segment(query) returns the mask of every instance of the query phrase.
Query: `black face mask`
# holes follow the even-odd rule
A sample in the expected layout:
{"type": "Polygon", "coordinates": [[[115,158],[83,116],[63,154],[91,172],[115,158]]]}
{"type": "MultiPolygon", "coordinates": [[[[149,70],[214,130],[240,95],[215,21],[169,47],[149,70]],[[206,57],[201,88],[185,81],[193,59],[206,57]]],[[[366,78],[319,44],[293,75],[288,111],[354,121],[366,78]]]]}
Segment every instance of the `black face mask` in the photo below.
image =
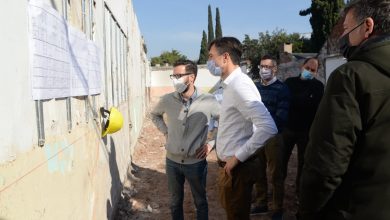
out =
{"type": "Polygon", "coordinates": [[[347,33],[339,39],[339,43],[340,53],[348,60],[355,51],[357,47],[358,46],[351,46],[349,40],[349,33],[347,33]]]}
{"type": "Polygon", "coordinates": [[[355,27],[350,31],[344,35],[339,39],[339,43],[340,53],[347,59],[349,59],[352,54],[357,50],[355,49],[359,46],[351,46],[350,42],[349,41],[349,34],[365,22],[365,20],[362,21],[362,22],[355,27]]]}

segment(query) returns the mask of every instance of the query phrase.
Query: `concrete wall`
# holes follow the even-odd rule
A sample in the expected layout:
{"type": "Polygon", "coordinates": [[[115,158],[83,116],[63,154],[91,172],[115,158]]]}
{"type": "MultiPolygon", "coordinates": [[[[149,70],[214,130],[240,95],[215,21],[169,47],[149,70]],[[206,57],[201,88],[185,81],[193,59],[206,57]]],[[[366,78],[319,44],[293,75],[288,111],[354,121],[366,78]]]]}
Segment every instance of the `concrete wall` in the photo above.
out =
{"type": "Polygon", "coordinates": [[[325,82],[327,82],[332,72],[340,66],[346,63],[346,59],[342,56],[341,55],[337,55],[335,56],[330,56],[325,58],[325,65],[324,63],[325,75],[326,79],[325,82]]]}
{"type": "MultiPolygon", "coordinates": [[[[151,74],[151,97],[158,97],[163,95],[169,92],[173,92],[174,90],[172,81],[169,77],[173,72],[173,67],[172,66],[168,67],[153,67],[151,74]]],[[[203,92],[208,92],[208,90],[214,86],[216,82],[220,79],[220,77],[216,77],[210,74],[205,65],[198,65],[198,72],[197,77],[195,82],[195,86],[199,88],[203,92]]]]}
{"type": "Polygon", "coordinates": [[[68,123],[66,99],[42,100],[44,130],[45,134],[43,147],[38,146],[38,141],[36,101],[32,100],[29,69],[28,8],[28,1],[3,0],[0,10],[0,26],[2,30],[0,37],[0,54],[2,78],[0,82],[1,105],[0,112],[3,124],[0,128],[0,219],[112,219],[121,190],[122,184],[127,174],[128,167],[136,140],[140,131],[148,101],[149,64],[142,47],[143,42],[131,0],[119,0],[111,1],[97,0],[93,1],[85,0],[86,5],[85,16],[93,21],[83,23],[82,0],[43,0],[62,14],[66,3],[68,23],[72,26],[84,31],[90,39],[97,43],[102,52],[102,94],[92,97],[71,97],[71,128],[68,123]],[[117,106],[124,116],[124,127],[118,132],[101,139],[101,120],[97,110],[101,107],[117,106]],[[116,31],[118,38],[114,39],[108,36],[109,30],[116,31]],[[112,42],[121,40],[122,44],[115,49],[112,42]],[[90,13],[89,8],[90,2],[95,2],[90,13]],[[110,50],[117,50],[115,55],[110,55],[110,50]]]}

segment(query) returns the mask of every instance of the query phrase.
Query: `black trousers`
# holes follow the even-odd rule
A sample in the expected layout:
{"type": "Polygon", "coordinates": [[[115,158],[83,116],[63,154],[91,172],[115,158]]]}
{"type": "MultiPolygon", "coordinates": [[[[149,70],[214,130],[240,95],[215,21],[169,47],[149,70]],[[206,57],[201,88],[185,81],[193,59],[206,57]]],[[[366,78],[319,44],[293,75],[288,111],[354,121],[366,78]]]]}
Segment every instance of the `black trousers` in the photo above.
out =
{"type": "Polygon", "coordinates": [[[308,141],[308,135],[309,131],[294,131],[290,129],[286,128],[285,128],[282,133],[283,142],[284,144],[282,152],[283,156],[282,173],[283,171],[283,178],[284,180],[287,176],[288,163],[294,147],[295,145],[297,146],[298,154],[298,167],[296,179],[296,191],[298,196],[299,188],[299,182],[301,175],[304,162],[304,157],[305,151],[308,141]]]}

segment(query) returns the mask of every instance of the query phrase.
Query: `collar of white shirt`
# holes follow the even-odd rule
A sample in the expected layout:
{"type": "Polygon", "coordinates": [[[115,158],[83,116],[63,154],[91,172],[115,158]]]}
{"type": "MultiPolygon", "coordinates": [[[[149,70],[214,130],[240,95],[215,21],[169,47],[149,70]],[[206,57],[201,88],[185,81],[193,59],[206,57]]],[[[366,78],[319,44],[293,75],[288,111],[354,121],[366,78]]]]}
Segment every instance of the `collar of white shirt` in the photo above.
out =
{"type": "Polygon", "coordinates": [[[242,74],[241,68],[237,67],[228,77],[224,80],[223,81],[221,84],[222,87],[225,88],[239,75],[237,74],[242,74]]]}

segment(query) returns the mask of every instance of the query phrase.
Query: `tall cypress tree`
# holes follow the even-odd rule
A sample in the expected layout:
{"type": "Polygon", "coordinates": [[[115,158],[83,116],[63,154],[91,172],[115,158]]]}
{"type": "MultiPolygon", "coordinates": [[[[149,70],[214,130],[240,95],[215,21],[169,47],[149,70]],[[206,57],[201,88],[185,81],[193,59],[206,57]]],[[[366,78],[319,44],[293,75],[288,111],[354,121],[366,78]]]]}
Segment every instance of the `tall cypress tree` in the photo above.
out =
{"type": "Polygon", "coordinates": [[[222,30],[221,26],[220,17],[219,9],[217,6],[216,11],[216,21],[215,34],[215,38],[221,38],[222,36],[222,30]]]}
{"type": "Polygon", "coordinates": [[[305,10],[302,10],[298,13],[302,16],[306,16],[311,14],[310,22],[313,30],[311,37],[312,46],[314,51],[317,52],[320,50],[330,33],[331,33],[334,26],[337,22],[339,18],[340,11],[345,5],[344,0],[312,0],[311,7],[305,10]]]}
{"type": "Polygon", "coordinates": [[[203,34],[201,42],[200,54],[199,55],[198,64],[205,64],[207,62],[208,58],[208,50],[207,46],[208,48],[207,37],[206,33],[203,29],[203,34]]]}
{"type": "Polygon", "coordinates": [[[213,25],[212,16],[211,7],[212,6],[208,5],[208,43],[209,43],[214,40],[214,34],[213,25]]]}

